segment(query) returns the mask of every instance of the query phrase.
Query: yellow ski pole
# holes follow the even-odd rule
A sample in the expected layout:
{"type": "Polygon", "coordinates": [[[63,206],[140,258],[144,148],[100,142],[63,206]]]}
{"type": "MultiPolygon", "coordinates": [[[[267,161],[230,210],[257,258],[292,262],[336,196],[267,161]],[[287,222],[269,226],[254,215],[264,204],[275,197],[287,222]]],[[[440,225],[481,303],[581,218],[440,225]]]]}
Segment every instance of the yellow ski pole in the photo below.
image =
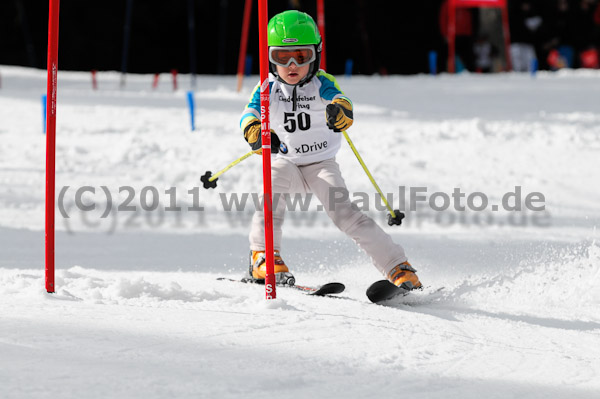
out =
{"type": "Polygon", "coordinates": [[[202,181],[204,189],[215,188],[217,184],[216,182],[220,176],[226,172],[233,167],[240,163],[244,160],[256,153],[260,153],[261,149],[257,150],[253,150],[249,152],[237,159],[232,162],[223,169],[213,175],[211,171],[207,171],[200,179],[202,181]]]}
{"type": "Polygon", "coordinates": [[[390,213],[388,216],[388,225],[401,225],[402,219],[406,216],[398,210],[393,210],[386,198],[377,184],[374,179],[363,160],[353,143],[346,131],[342,131],[345,138],[359,162],[375,188],[379,194],[382,200],[390,213]]]}

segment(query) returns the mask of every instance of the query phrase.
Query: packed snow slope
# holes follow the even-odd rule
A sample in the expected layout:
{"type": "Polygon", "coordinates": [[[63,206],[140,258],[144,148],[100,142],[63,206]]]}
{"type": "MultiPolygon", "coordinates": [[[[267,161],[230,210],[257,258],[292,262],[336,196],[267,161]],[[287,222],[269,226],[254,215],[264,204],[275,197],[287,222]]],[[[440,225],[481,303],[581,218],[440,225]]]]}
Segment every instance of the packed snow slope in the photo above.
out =
{"type": "Polygon", "coordinates": [[[590,71],[526,74],[340,78],[338,83],[355,104],[355,123],[348,132],[376,180],[397,209],[404,200],[407,217],[401,227],[388,227],[374,189],[346,143],[336,156],[353,198],[403,246],[427,289],[383,306],[369,303],[364,293],[369,284],[381,278],[366,255],[333,226],[315,200],[287,215],[282,253],[300,284],[316,285],[332,281],[342,281],[348,289],[338,298],[317,298],[280,287],[276,300],[266,301],[263,287],[216,280],[218,276],[241,277],[247,270],[247,236],[254,196],[262,185],[261,158],[253,155],[224,174],[215,189],[205,190],[199,179],[207,171],[216,172],[250,150],[239,132],[238,119],[257,79],[247,77],[242,93],[235,92],[235,77],[198,77],[194,93],[196,130],[191,132],[186,97],[190,76],[180,76],[179,90],[173,91],[167,74],[155,90],[150,75],[128,75],[126,88],[120,89],[118,73],[99,72],[98,90],[92,90],[89,73],[59,72],[56,165],[56,294],[44,290],[44,205],[46,137],[42,132],[41,96],[45,91],[46,72],[0,65],[0,398],[225,398],[304,397],[523,398],[600,398],[600,245],[596,228],[600,223],[600,72],[590,71]],[[409,211],[411,189],[420,199],[417,211],[409,211]]]}

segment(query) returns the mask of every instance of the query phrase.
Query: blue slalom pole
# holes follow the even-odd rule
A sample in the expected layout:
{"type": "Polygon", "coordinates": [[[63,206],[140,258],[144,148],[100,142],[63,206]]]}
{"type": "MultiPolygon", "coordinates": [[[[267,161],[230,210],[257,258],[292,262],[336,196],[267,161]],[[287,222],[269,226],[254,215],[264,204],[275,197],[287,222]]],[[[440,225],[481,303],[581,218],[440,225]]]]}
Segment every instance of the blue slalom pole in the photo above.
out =
{"type": "Polygon", "coordinates": [[[245,68],[244,70],[245,76],[250,76],[252,69],[252,64],[253,60],[251,55],[247,55],[245,59],[245,68]]]}
{"type": "Polygon", "coordinates": [[[47,95],[42,93],[41,98],[42,112],[43,134],[46,134],[46,121],[47,101],[47,95]]]}
{"type": "Polygon", "coordinates": [[[430,74],[432,75],[436,75],[437,73],[437,52],[435,51],[430,51],[429,54],[429,64],[430,74]]]}
{"type": "Polygon", "coordinates": [[[530,70],[531,76],[534,77],[536,76],[539,66],[538,60],[536,59],[532,59],[531,61],[530,70]]]}
{"type": "Polygon", "coordinates": [[[347,78],[351,77],[352,73],[353,65],[353,59],[347,59],[345,66],[345,75],[347,78]]]}
{"type": "Polygon", "coordinates": [[[188,91],[187,94],[187,99],[188,107],[190,112],[191,130],[192,131],[196,130],[195,129],[195,109],[194,92],[192,91],[188,91]]]}

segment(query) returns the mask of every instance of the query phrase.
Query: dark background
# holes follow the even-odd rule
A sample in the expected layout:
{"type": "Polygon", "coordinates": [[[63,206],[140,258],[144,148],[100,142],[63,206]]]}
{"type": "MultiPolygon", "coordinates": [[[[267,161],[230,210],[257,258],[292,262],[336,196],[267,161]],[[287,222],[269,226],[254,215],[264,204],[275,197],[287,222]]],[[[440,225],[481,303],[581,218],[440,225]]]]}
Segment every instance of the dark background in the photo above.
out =
{"type": "MultiPolygon", "coordinates": [[[[327,59],[327,70],[333,73],[343,73],[347,59],[354,59],[354,72],[366,74],[378,73],[409,74],[427,71],[428,65],[427,52],[443,45],[437,22],[437,14],[441,0],[400,1],[358,0],[325,0],[327,59]]],[[[87,1],[83,0],[60,0],[59,64],[60,70],[121,70],[126,0],[87,1]]],[[[134,0],[128,67],[128,72],[139,73],[166,72],[174,68],[183,73],[190,73],[187,0],[134,0]]],[[[194,0],[195,9],[197,70],[201,74],[236,74],[243,14],[244,0],[194,0]]],[[[31,66],[45,70],[47,44],[48,0],[1,0],[0,5],[0,64],[31,66]]],[[[269,5],[269,18],[285,9],[296,8],[308,13],[316,20],[316,0],[270,0],[269,5]]],[[[253,55],[253,73],[258,73],[258,28],[257,1],[254,1],[247,54],[253,55]]]]}
{"type": "MultiPolygon", "coordinates": [[[[429,52],[433,50],[438,53],[437,71],[444,71],[448,45],[440,33],[439,12],[443,0],[325,0],[327,71],[336,74],[344,73],[347,59],[354,60],[353,74],[412,74],[429,72],[429,52]]],[[[200,74],[236,74],[245,0],[134,0],[127,71],[134,73],[159,73],[176,69],[182,73],[189,73],[191,68],[188,22],[188,8],[190,1],[194,6],[196,53],[196,72],[200,74]]],[[[579,67],[579,54],[587,49],[600,47],[600,0],[508,0],[512,41],[531,43],[534,47],[542,69],[550,67],[546,62],[549,52],[562,46],[572,48],[574,56],[571,67],[579,67]],[[538,15],[544,23],[533,33],[525,29],[526,19],[538,15]],[[530,3],[532,11],[521,11],[524,3],[530,3]],[[558,12],[561,3],[565,3],[563,12],[558,12]]],[[[63,70],[122,70],[124,29],[127,0],[88,1],[84,0],[60,0],[59,68],[63,70]]],[[[0,0],[0,64],[46,68],[47,29],[49,0],[0,0]]],[[[467,69],[472,70],[472,45],[478,36],[485,34],[495,46],[495,56],[505,65],[500,17],[500,12],[490,14],[488,10],[471,9],[472,36],[457,37],[457,54],[464,59],[467,69]]],[[[269,17],[288,9],[297,9],[309,13],[316,21],[316,0],[269,0],[269,17]]],[[[252,73],[258,74],[258,29],[257,0],[253,1],[248,54],[253,56],[252,73]]]]}

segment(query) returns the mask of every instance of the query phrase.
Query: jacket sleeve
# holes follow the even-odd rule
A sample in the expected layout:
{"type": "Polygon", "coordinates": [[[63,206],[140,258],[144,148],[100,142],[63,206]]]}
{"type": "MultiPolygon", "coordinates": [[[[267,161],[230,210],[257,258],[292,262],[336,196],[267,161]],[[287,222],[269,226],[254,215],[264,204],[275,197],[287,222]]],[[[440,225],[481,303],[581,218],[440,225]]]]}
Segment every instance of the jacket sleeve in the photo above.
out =
{"type": "Polygon", "coordinates": [[[335,77],[321,70],[316,75],[321,83],[320,92],[320,96],[325,102],[329,103],[335,99],[340,98],[345,99],[348,103],[352,105],[351,100],[346,96],[344,94],[337,83],[335,77]]]}
{"type": "Polygon", "coordinates": [[[253,91],[249,102],[246,106],[242,114],[240,121],[240,127],[242,130],[251,122],[256,119],[260,121],[261,114],[260,111],[260,82],[253,91]]]}

